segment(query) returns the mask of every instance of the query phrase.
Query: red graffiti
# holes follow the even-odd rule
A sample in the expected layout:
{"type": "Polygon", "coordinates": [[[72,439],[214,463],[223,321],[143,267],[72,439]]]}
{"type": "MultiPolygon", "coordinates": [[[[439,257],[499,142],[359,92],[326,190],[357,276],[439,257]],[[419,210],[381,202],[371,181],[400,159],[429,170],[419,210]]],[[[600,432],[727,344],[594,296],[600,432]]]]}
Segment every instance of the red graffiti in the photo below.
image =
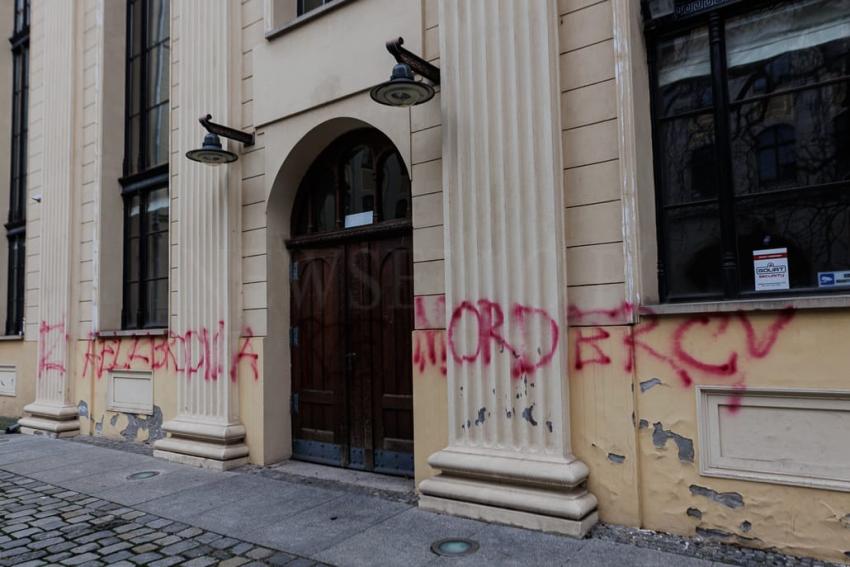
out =
{"type": "Polygon", "coordinates": [[[258,364],[259,354],[253,351],[252,343],[253,333],[250,327],[246,327],[244,335],[244,338],[241,346],[233,357],[230,369],[230,377],[232,382],[237,382],[239,365],[242,360],[248,360],[255,380],[259,379],[259,371],[258,364]]]}
{"type": "Polygon", "coordinates": [[[506,321],[500,304],[482,298],[475,304],[469,301],[463,301],[453,311],[447,331],[449,348],[456,363],[461,364],[481,361],[485,366],[491,363],[493,345],[501,351],[507,351],[512,355],[511,372],[514,378],[531,374],[550,363],[556,352],[560,331],[556,321],[543,309],[516,304],[511,307],[510,316],[509,337],[505,337],[503,327],[506,321]],[[474,320],[477,328],[474,348],[467,352],[460,352],[455,339],[455,333],[464,320],[470,321],[474,320]],[[537,345],[535,337],[540,337],[542,344],[537,345]]]}
{"type": "Polygon", "coordinates": [[[444,294],[435,296],[415,296],[414,301],[415,329],[444,329],[446,325],[446,307],[444,294]]]}
{"type": "MultiPolygon", "coordinates": [[[[224,374],[224,321],[219,321],[218,327],[212,334],[205,327],[197,331],[191,330],[181,334],[172,332],[165,336],[134,337],[131,341],[122,341],[119,337],[99,338],[89,333],[82,371],[83,378],[91,373],[99,380],[105,373],[117,370],[139,369],[150,370],[168,369],[185,374],[188,379],[196,374],[203,375],[205,380],[216,380],[224,374]]],[[[258,355],[253,349],[252,340],[254,336],[250,328],[246,328],[241,344],[230,360],[229,375],[234,382],[238,376],[238,370],[242,361],[248,361],[255,381],[259,379],[258,355]]]]}
{"type": "Polygon", "coordinates": [[[569,305],[567,309],[567,319],[569,325],[599,325],[621,323],[625,323],[629,322],[635,312],[640,311],[642,314],[647,308],[641,308],[637,309],[631,302],[623,302],[619,307],[608,309],[581,309],[577,306],[573,305],[569,305]]]}
{"type": "MultiPolygon", "coordinates": [[[[745,357],[752,359],[762,359],[772,351],[782,330],[789,324],[794,315],[793,309],[789,308],[778,313],[761,336],[756,332],[749,316],[742,312],[712,316],[703,315],[689,318],[677,326],[670,337],[667,349],[649,344],[648,338],[659,326],[658,318],[641,308],[640,315],[648,315],[639,325],[631,327],[622,340],[626,352],[625,371],[630,372],[635,368],[635,359],[638,350],[670,367],[685,387],[691,386],[694,382],[694,373],[709,377],[733,378],[738,376],[739,381],[736,387],[745,388],[741,368],[741,360],[745,357]],[[705,344],[728,333],[736,321],[745,334],[745,343],[727,352],[718,360],[706,360],[705,355],[694,350],[694,344],[705,344]],[[701,341],[688,340],[692,335],[701,341]]],[[[612,361],[604,349],[610,336],[601,327],[596,327],[594,335],[585,335],[579,329],[575,342],[575,369],[580,370],[588,364],[608,365],[612,361]],[[585,355],[588,348],[592,351],[592,356],[585,355]]],[[[628,304],[613,311],[608,314],[622,313],[628,304]]],[[[739,401],[733,401],[729,411],[735,411],[739,401]]],[[[575,311],[573,316],[578,318],[579,312],[575,311]]]]}
{"type": "Polygon", "coordinates": [[[39,328],[38,351],[39,352],[38,361],[37,377],[41,378],[45,372],[53,370],[64,376],[66,371],[64,358],[64,352],[59,355],[63,358],[57,359],[55,353],[56,349],[66,344],[67,340],[64,321],[56,324],[49,324],[45,321],[41,321],[39,328]]]}
{"type": "Polygon", "coordinates": [[[414,332],[413,362],[414,368],[418,368],[419,372],[424,372],[425,368],[429,366],[439,366],[440,373],[445,377],[447,374],[447,350],[445,334],[442,330],[426,330],[414,332]]]}
{"type": "Polygon", "coordinates": [[[610,357],[606,355],[598,343],[610,338],[610,333],[599,327],[595,327],[594,334],[587,336],[584,335],[583,330],[579,329],[576,336],[574,355],[575,360],[574,365],[576,369],[581,369],[587,364],[599,364],[606,365],[611,362],[610,357]],[[594,358],[584,358],[583,353],[583,345],[587,345],[594,353],[594,358]]]}

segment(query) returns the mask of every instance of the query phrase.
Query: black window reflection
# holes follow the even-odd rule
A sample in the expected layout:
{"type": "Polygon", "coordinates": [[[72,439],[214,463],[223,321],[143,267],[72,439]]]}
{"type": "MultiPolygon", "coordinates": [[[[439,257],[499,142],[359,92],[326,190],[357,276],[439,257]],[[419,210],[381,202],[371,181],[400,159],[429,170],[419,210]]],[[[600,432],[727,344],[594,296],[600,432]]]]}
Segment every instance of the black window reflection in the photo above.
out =
{"type": "Polygon", "coordinates": [[[850,94],[850,0],[787,0],[745,12],[714,9],[680,24],[673,19],[650,31],[649,44],[655,55],[652,69],[657,192],[659,221],[660,285],[664,300],[722,299],[754,294],[753,251],[768,248],[788,248],[790,287],[792,293],[830,291],[818,287],[817,271],[850,271],[850,94]],[[710,45],[725,45],[725,53],[720,58],[710,45]],[[709,27],[709,19],[717,17],[722,25],[709,27]]]}

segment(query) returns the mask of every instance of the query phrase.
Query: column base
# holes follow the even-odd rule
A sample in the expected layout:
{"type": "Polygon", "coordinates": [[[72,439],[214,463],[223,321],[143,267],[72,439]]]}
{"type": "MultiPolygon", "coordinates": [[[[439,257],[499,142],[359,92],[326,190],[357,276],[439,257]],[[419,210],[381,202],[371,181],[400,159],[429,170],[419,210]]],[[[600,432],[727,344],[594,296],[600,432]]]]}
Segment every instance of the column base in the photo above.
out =
{"type": "Polygon", "coordinates": [[[22,434],[35,435],[54,438],[79,436],[80,432],[80,423],[78,417],[78,407],[68,405],[57,406],[35,403],[24,406],[24,411],[30,414],[18,420],[22,434]]]}
{"type": "Polygon", "coordinates": [[[225,471],[248,463],[249,447],[244,443],[245,427],[239,424],[231,424],[199,423],[179,418],[163,424],[163,429],[172,436],[155,441],[153,456],[206,469],[225,471]]]}
{"type": "Polygon", "coordinates": [[[579,520],[573,520],[536,514],[503,508],[430,496],[421,495],[419,499],[419,507],[425,510],[489,522],[504,524],[517,527],[560,534],[576,538],[583,538],[598,521],[598,515],[596,511],[579,520]]]}
{"type": "Polygon", "coordinates": [[[597,499],[586,490],[587,466],[573,458],[543,458],[527,455],[498,454],[484,450],[450,448],[432,455],[428,464],[441,470],[442,474],[420,482],[420,507],[429,510],[567,535],[581,539],[597,521],[597,499]]]}

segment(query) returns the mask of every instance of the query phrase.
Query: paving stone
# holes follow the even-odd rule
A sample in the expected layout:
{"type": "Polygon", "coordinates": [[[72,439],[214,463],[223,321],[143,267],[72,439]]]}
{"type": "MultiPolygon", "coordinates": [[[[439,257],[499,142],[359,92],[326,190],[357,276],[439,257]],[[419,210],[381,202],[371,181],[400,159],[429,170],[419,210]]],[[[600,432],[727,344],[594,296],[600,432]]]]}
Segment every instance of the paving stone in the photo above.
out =
{"type": "Polygon", "coordinates": [[[215,549],[224,550],[237,544],[240,541],[233,538],[225,537],[220,537],[222,538],[209,542],[209,545],[215,549]]]}
{"type": "Polygon", "coordinates": [[[65,541],[62,537],[54,537],[30,543],[28,547],[31,549],[36,550],[47,548],[65,541]]]}
{"type": "Polygon", "coordinates": [[[72,541],[63,541],[59,543],[51,546],[47,548],[47,552],[52,554],[70,550],[78,545],[72,541]]]}
{"type": "Polygon", "coordinates": [[[243,555],[255,547],[251,544],[246,542],[242,542],[234,546],[230,549],[231,553],[238,555],[243,555]]]}
{"type": "Polygon", "coordinates": [[[72,553],[67,551],[61,553],[45,556],[44,559],[46,561],[50,564],[54,564],[59,562],[62,560],[72,556],[72,553]]]}
{"type": "Polygon", "coordinates": [[[17,567],[39,567],[48,564],[44,561],[39,559],[35,560],[29,561],[23,563],[19,563],[15,566],[17,567]]]}
{"type": "Polygon", "coordinates": [[[95,542],[90,542],[77,547],[71,550],[73,554],[82,554],[86,553],[90,551],[97,550],[100,546],[95,542]]]}
{"type": "Polygon", "coordinates": [[[26,529],[14,532],[11,535],[12,538],[17,539],[28,537],[40,533],[42,530],[36,527],[31,527],[26,529]]]}
{"type": "Polygon", "coordinates": [[[161,554],[153,552],[149,552],[138,555],[129,558],[129,561],[138,565],[144,565],[151,562],[162,558],[161,554]]]}
{"type": "Polygon", "coordinates": [[[204,567],[215,564],[219,561],[211,557],[199,557],[191,560],[183,564],[186,567],[204,567]]]}
{"type": "Polygon", "coordinates": [[[145,544],[139,545],[132,548],[133,553],[138,554],[144,554],[158,549],[158,546],[153,544],[147,543],[145,544]]]}
{"type": "Polygon", "coordinates": [[[133,556],[132,552],[125,550],[117,552],[102,557],[102,560],[107,564],[116,564],[124,561],[124,560],[133,556]]]}
{"type": "Polygon", "coordinates": [[[100,557],[93,553],[86,553],[82,555],[76,555],[62,561],[61,564],[71,566],[76,566],[80,565],[89,561],[95,560],[100,557]]]}
{"type": "Polygon", "coordinates": [[[247,558],[243,557],[233,557],[233,558],[222,561],[218,564],[218,567],[237,567],[245,564],[251,561],[247,558]]]}
{"type": "Polygon", "coordinates": [[[182,554],[185,552],[200,546],[198,542],[191,540],[183,540],[183,541],[167,546],[161,549],[162,553],[166,555],[173,555],[182,554]]]}
{"type": "Polygon", "coordinates": [[[180,541],[181,541],[181,538],[175,535],[169,535],[156,540],[153,543],[160,546],[166,546],[171,545],[180,541]]]}
{"type": "Polygon", "coordinates": [[[254,559],[263,559],[275,553],[273,550],[261,547],[255,547],[255,548],[244,554],[248,557],[254,559]]]}
{"type": "Polygon", "coordinates": [[[129,543],[124,541],[107,546],[103,547],[98,551],[102,555],[108,555],[122,550],[129,549],[133,545],[129,543]]]}
{"type": "Polygon", "coordinates": [[[194,538],[201,543],[208,544],[214,541],[221,539],[223,536],[215,533],[209,532],[200,535],[194,538]]]}
{"type": "Polygon", "coordinates": [[[186,529],[177,533],[177,535],[181,537],[188,538],[196,536],[205,533],[202,529],[195,527],[190,527],[186,529]]]}
{"type": "Polygon", "coordinates": [[[166,557],[162,559],[153,562],[149,564],[149,567],[169,567],[173,565],[179,564],[185,560],[182,556],[175,556],[173,557],[166,557]]]}
{"type": "Polygon", "coordinates": [[[281,565],[285,565],[297,558],[292,555],[282,552],[278,552],[264,560],[268,564],[277,566],[281,565]]]}

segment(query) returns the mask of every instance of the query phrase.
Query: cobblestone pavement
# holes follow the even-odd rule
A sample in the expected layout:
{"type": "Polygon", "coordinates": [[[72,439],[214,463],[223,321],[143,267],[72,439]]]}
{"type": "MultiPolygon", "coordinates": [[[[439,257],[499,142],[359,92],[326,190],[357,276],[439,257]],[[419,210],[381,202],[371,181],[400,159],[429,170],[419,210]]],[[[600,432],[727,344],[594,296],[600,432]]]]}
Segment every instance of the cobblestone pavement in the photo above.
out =
{"type": "Polygon", "coordinates": [[[203,567],[210,565],[233,566],[285,565],[291,567],[303,567],[321,564],[270,548],[259,546],[185,524],[160,517],[8,472],[0,471],[0,512],[3,518],[0,534],[0,566],[33,567],[52,564],[91,567],[107,565],[120,566],[149,565],[153,567],[180,565],[203,567]]]}

